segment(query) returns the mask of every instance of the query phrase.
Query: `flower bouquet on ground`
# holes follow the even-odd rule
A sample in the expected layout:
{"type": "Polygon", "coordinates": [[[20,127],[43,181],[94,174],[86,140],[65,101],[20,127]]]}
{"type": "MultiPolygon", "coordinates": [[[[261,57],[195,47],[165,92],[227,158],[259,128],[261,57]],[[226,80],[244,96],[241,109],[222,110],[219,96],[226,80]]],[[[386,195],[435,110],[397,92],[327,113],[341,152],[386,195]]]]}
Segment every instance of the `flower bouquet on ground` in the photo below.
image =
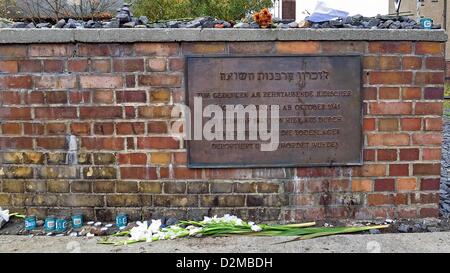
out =
{"type": "Polygon", "coordinates": [[[366,231],[372,229],[379,229],[386,228],[390,225],[367,226],[359,227],[313,227],[317,224],[313,222],[296,224],[278,225],[255,224],[254,222],[246,222],[236,216],[228,215],[221,217],[204,217],[204,221],[181,221],[179,224],[166,227],[161,227],[161,220],[152,220],[149,226],[147,221],[141,222],[137,222],[137,226],[128,231],[123,231],[113,235],[114,237],[125,236],[130,238],[125,240],[115,241],[108,237],[100,240],[99,244],[126,245],[141,242],[150,242],[162,240],[169,240],[178,238],[189,237],[222,236],[240,235],[253,236],[297,236],[291,241],[309,239],[325,236],[366,231]]]}

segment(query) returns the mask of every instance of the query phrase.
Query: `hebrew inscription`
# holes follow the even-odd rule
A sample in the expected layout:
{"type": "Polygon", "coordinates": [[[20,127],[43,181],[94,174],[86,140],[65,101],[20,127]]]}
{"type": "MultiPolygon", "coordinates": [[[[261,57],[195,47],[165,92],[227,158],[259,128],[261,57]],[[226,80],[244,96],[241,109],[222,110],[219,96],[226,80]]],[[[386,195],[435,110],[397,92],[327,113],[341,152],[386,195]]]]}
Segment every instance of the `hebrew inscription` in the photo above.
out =
{"type": "Polygon", "coordinates": [[[210,129],[214,131],[214,137],[203,138],[196,136],[187,140],[188,164],[190,168],[267,167],[360,165],[362,161],[362,148],[361,57],[354,55],[350,56],[312,56],[208,57],[187,57],[186,79],[187,103],[192,114],[197,108],[197,113],[203,113],[199,121],[191,114],[192,124],[186,127],[193,130],[211,122],[212,116],[216,118],[210,129]],[[243,109],[243,114],[236,113],[228,114],[229,109],[243,109]],[[230,128],[237,130],[230,132],[230,128]]]}

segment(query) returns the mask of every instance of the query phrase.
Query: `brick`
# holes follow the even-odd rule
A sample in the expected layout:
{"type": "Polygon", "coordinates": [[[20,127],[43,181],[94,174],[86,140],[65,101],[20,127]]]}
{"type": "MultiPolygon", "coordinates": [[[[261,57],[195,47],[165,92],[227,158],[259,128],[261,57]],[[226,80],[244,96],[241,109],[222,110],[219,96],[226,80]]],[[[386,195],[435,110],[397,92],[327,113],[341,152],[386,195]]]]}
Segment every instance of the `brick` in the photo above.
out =
{"type": "Polygon", "coordinates": [[[439,209],[437,208],[420,208],[419,216],[422,218],[432,217],[435,218],[439,217],[439,209]]]}
{"type": "Polygon", "coordinates": [[[144,60],[142,59],[113,59],[113,64],[114,72],[143,72],[144,70],[144,60]]]}
{"type": "Polygon", "coordinates": [[[181,194],[186,192],[186,183],[184,182],[165,182],[163,188],[164,193],[169,194],[181,194]]]}
{"type": "Polygon", "coordinates": [[[73,52],[74,49],[72,45],[66,44],[34,44],[36,45],[31,45],[29,49],[29,56],[34,57],[67,57],[72,56],[73,52]]]}
{"type": "Polygon", "coordinates": [[[425,191],[439,191],[440,187],[440,179],[436,178],[437,179],[430,179],[426,178],[428,179],[421,179],[420,184],[420,190],[425,191]]]}
{"type": "Polygon", "coordinates": [[[421,99],[421,89],[417,87],[406,87],[402,88],[402,99],[405,100],[412,100],[421,99]]]}
{"type": "Polygon", "coordinates": [[[120,154],[118,155],[118,159],[120,164],[142,165],[146,165],[147,161],[147,155],[144,153],[132,153],[128,154],[120,154]]]}
{"type": "Polygon", "coordinates": [[[19,108],[7,107],[4,107],[0,108],[0,119],[7,120],[30,120],[31,118],[31,113],[30,108],[19,108]]]}
{"type": "Polygon", "coordinates": [[[117,106],[108,106],[106,107],[97,106],[93,107],[80,107],[80,118],[85,119],[110,119],[121,118],[122,116],[122,111],[121,107],[117,106]]]}
{"type": "Polygon", "coordinates": [[[298,54],[315,53],[319,53],[320,51],[320,44],[319,42],[307,41],[284,41],[280,42],[276,42],[275,47],[277,53],[282,54],[298,54]]]}
{"type": "Polygon", "coordinates": [[[440,146],[442,142],[442,134],[440,133],[429,133],[425,134],[421,133],[417,133],[412,135],[412,144],[417,145],[438,145],[440,146]]]}
{"type": "Polygon", "coordinates": [[[379,99],[386,100],[398,100],[400,92],[399,93],[399,88],[393,87],[380,87],[379,92],[379,99]]]}
{"type": "Polygon", "coordinates": [[[168,89],[160,88],[158,89],[152,90],[150,93],[150,101],[153,102],[169,102],[170,100],[170,92],[168,89]]]}
{"type": "Polygon", "coordinates": [[[167,65],[166,58],[150,58],[152,59],[148,59],[146,65],[147,71],[152,72],[162,72],[166,71],[167,65]]]}
{"type": "Polygon", "coordinates": [[[438,163],[429,164],[423,163],[418,163],[413,165],[413,175],[440,175],[440,164],[438,163]]]}
{"type": "Polygon", "coordinates": [[[67,68],[69,72],[87,72],[89,68],[89,64],[87,59],[69,59],[67,62],[67,68]]]}
{"type": "Polygon", "coordinates": [[[194,195],[155,195],[154,198],[154,206],[157,207],[198,207],[198,197],[194,195]]]}
{"type": "Polygon", "coordinates": [[[70,186],[70,185],[68,181],[60,180],[48,180],[47,183],[47,188],[48,192],[55,193],[64,193],[69,192],[70,186]]]}
{"type": "Polygon", "coordinates": [[[121,167],[120,170],[121,178],[124,179],[157,179],[157,177],[156,168],[146,167],[121,167]]]}
{"type": "Polygon", "coordinates": [[[174,159],[176,164],[180,164],[182,165],[187,163],[187,153],[181,152],[176,152],[178,153],[174,153],[174,159]]]}
{"type": "Polygon", "coordinates": [[[380,56],[379,59],[379,68],[382,70],[396,70],[401,68],[401,60],[399,57],[393,56],[380,56]]]}
{"type": "Polygon", "coordinates": [[[90,150],[97,150],[101,149],[110,150],[123,150],[124,148],[124,139],[122,138],[113,138],[107,137],[109,138],[102,137],[104,138],[94,137],[82,137],[81,140],[81,147],[90,150]]]}
{"type": "Polygon", "coordinates": [[[108,165],[113,164],[116,162],[116,158],[115,154],[111,153],[95,153],[93,156],[95,165],[108,165]]]}
{"type": "Polygon", "coordinates": [[[43,60],[43,72],[50,73],[62,73],[64,70],[64,61],[62,60],[43,60]]]}
{"type": "Polygon", "coordinates": [[[24,152],[23,154],[24,158],[24,162],[28,164],[43,164],[45,159],[45,157],[43,153],[37,152],[24,152]]]}
{"type": "Polygon", "coordinates": [[[171,154],[169,153],[152,153],[151,156],[151,163],[154,164],[160,164],[165,165],[170,163],[171,161],[171,154]]]}
{"type": "Polygon", "coordinates": [[[435,100],[442,100],[444,97],[444,89],[442,88],[425,88],[424,93],[424,99],[435,100]]]}
{"type": "Polygon", "coordinates": [[[374,69],[374,70],[379,68],[379,58],[375,56],[364,56],[363,59],[363,65],[364,69],[374,69]]]}
{"type": "Polygon", "coordinates": [[[40,108],[35,108],[35,117],[41,119],[53,119],[51,120],[58,119],[72,119],[77,117],[77,109],[74,107],[38,107],[40,108]]]}
{"type": "Polygon", "coordinates": [[[113,179],[117,178],[117,170],[113,167],[107,167],[101,166],[103,167],[87,167],[83,168],[83,177],[87,179],[113,179]]]}
{"type": "Polygon", "coordinates": [[[75,135],[89,135],[90,133],[90,124],[88,123],[71,123],[70,128],[71,133],[75,135]]]}
{"type": "Polygon", "coordinates": [[[170,71],[176,71],[180,72],[184,71],[185,67],[185,62],[183,58],[172,58],[168,59],[168,66],[170,71]]]}
{"type": "Polygon", "coordinates": [[[21,104],[21,92],[16,92],[2,91],[4,92],[0,92],[0,104],[5,105],[21,104]]]}
{"type": "Polygon", "coordinates": [[[65,104],[69,101],[68,100],[67,92],[63,91],[51,91],[49,92],[45,92],[46,102],[49,104],[65,104]]]}
{"type": "Polygon", "coordinates": [[[419,55],[443,55],[444,53],[444,43],[434,42],[417,42],[415,46],[415,53],[419,55]]]}
{"type": "Polygon", "coordinates": [[[182,44],[182,48],[183,54],[206,54],[221,53],[225,53],[225,43],[223,42],[187,42],[182,44]]]}
{"type": "Polygon", "coordinates": [[[355,172],[352,174],[355,176],[369,177],[374,176],[380,176],[382,177],[386,175],[386,165],[382,164],[366,164],[361,167],[356,168],[355,172]]]}
{"type": "Polygon", "coordinates": [[[43,76],[34,78],[36,88],[41,89],[57,90],[58,89],[62,90],[73,89],[77,87],[77,84],[76,77],[72,75],[68,76],[52,75],[45,75],[43,76]]]}
{"type": "Polygon", "coordinates": [[[178,55],[179,47],[178,43],[135,43],[134,46],[135,54],[138,56],[171,56],[178,55]]]}
{"type": "Polygon", "coordinates": [[[18,63],[18,72],[32,72],[30,73],[37,72],[41,72],[42,70],[42,64],[41,60],[19,60],[18,63]]]}
{"type": "Polygon", "coordinates": [[[351,183],[352,187],[352,192],[371,192],[373,188],[373,184],[372,180],[368,179],[352,179],[351,183]]]}
{"type": "Polygon", "coordinates": [[[366,100],[376,100],[377,98],[377,88],[373,87],[364,87],[363,90],[363,99],[366,100]]]}
{"type": "Polygon", "coordinates": [[[67,156],[65,153],[47,153],[47,163],[50,165],[55,164],[53,165],[66,164],[66,160],[67,156]]]}
{"type": "Polygon", "coordinates": [[[0,148],[3,149],[12,149],[10,148],[19,149],[31,149],[33,145],[33,143],[32,138],[22,137],[16,137],[12,138],[8,137],[0,137],[0,148]]]}
{"type": "Polygon", "coordinates": [[[102,88],[106,89],[111,88],[119,88],[123,87],[123,78],[120,76],[106,76],[108,75],[101,76],[87,75],[83,75],[85,76],[80,76],[80,84],[82,88],[90,89],[95,88],[102,88]]]}
{"type": "MultiPolygon", "coordinates": [[[[6,176],[6,177],[11,178],[17,179],[18,178],[32,178],[33,176],[33,169],[30,167],[18,166],[14,166],[16,167],[8,167],[4,172],[6,176]]],[[[3,184],[3,189],[5,189],[5,184],[3,184]]]]}
{"type": "Polygon", "coordinates": [[[163,121],[153,121],[148,123],[148,133],[158,133],[156,134],[166,133],[168,132],[167,125],[167,123],[163,121]]]}
{"type": "Polygon", "coordinates": [[[229,51],[232,54],[247,54],[251,53],[256,54],[267,53],[271,53],[274,51],[275,43],[271,42],[231,42],[233,43],[228,43],[229,51]]]}
{"type": "Polygon", "coordinates": [[[72,193],[88,193],[92,192],[92,181],[72,181],[70,184],[70,188],[72,193]]]}
{"type": "Polygon", "coordinates": [[[114,123],[110,122],[103,122],[101,123],[95,123],[94,126],[94,134],[103,135],[112,135],[114,132],[114,123]]]}
{"type": "Polygon", "coordinates": [[[179,179],[200,179],[202,176],[202,171],[199,169],[190,169],[182,167],[178,167],[174,168],[174,178],[179,179]]]}
{"type": "Polygon", "coordinates": [[[410,148],[406,149],[400,149],[400,160],[403,161],[412,161],[419,160],[419,149],[415,148],[410,148]]]}
{"type": "Polygon", "coordinates": [[[363,160],[366,161],[375,161],[376,151],[374,150],[368,149],[364,149],[363,152],[363,160]]]}
{"type": "Polygon", "coordinates": [[[96,43],[94,44],[83,43],[78,45],[78,55],[81,56],[96,57],[100,56],[111,57],[109,56],[116,57],[124,57],[131,56],[133,52],[133,48],[131,44],[100,44],[96,43]]]}
{"type": "Polygon", "coordinates": [[[47,124],[46,127],[47,134],[52,135],[65,135],[66,133],[66,125],[63,123],[49,123],[51,124],[47,124]]]}
{"type": "Polygon", "coordinates": [[[406,71],[400,72],[401,71],[393,72],[384,72],[372,71],[369,76],[370,80],[369,79],[370,84],[411,84],[413,79],[413,74],[410,72],[404,72],[406,71]]]}
{"type": "Polygon", "coordinates": [[[139,137],[138,139],[137,137],[138,148],[141,149],[178,149],[180,144],[179,145],[179,140],[173,137],[139,137]]]}
{"type": "Polygon", "coordinates": [[[331,42],[327,41],[323,41],[319,44],[321,44],[323,54],[324,53],[353,53],[357,52],[364,53],[366,50],[367,45],[365,42],[343,41],[333,41],[331,42]]]}
{"type": "Polygon", "coordinates": [[[16,44],[12,45],[2,44],[0,47],[0,56],[5,57],[9,57],[13,56],[18,57],[26,57],[27,55],[28,46],[26,45],[20,45],[16,44]]]}
{"type": "Polygon", "coordinates": [[[377,179],[375,180],[374,189],[376,191],[394,191],[395,189],[395,180],[393,179],[377,179]]]}
{"type": "Polygon", "coordinates": [[[99,103],[110,104],[114,102],[114,92],[111,90],[95,90],[94,92],[93,90],[92,98],[94,103],[99,103]]]}
{"type": "Polygon", "coordinates": [[[390,164],[389,167],[389,176],[408,176],[409,174],[409,165],[407,164],[390,164]]]}
{"type": "Polygon", "coordinates": [[[147,101],[146,96],[146,92],[144,91],[116,91],[116,96],[118,104],[119,103],[125,103],[140,102],[144,103],[147,101]]]}
{"type": "Polygon", "coordinates": [[[170,87],[180,87],[181,85],[182,80],[180,75],[176,74],[168,74],[158,73],[160,74],[143,75],[139,75],[138,78],[138,82],[140,86],[151,86],[170,87]]]}
{"type": "Polygon", "coordinates": [[[145,132],[145,124],[142,122],[122,122],[116,124],[116,130],[117,134],[122,135],[135,135],[144,134],[145,132]]]}
{"type": "Polygon", "coordinates": [[[421,130],[421,119],[419,118],[402,118],[400,119],[401,129],[403,131],[416,131],[421,130]]]}
{"type": "Polygon", "coordinates": [[[20,124],[14,123],[5,123],[1,125],[2,131],[2,135],[20,135],[22,131],[22,128],[20,124]]]}
{"type": "Polygon", "coordinates": [[[444,81],[445,77],[444,72],[417,72],[415,76],[415,81],[413,82],[417,85],[437,84],[444,84],[444,81]]]}
{"type": "Polygon", "coordinates": [[[0,79],[0,88],[3,89],[31,89],[32,87],[32,80],[31,76],[26,75],[16,76],[18,75],[11,76],[13,75],[9,76],[1,76],[0,79]]]}
{"type": "Polygon", "coordinates": [[[119,193],[135,193],[139,192],[138,182],[132,181],[117,181],[116,184],[116,192],[119,193]]]}
{"type": "Polygon", "coordinates": [[[369,52],[372,53],[400,53],[407,54],[412,52],[412,43],[410,42],[370,42],[369,45],[369,52]]]}
{"type": "Polygon", "coordinates": [[[402,68],[405,70],[417,70],[421,68],[422,66],[422,59],[419,57],[403,56],[402,63],[402,68]]]}
{"type": "Polygon", "coordinates": [[[376,128],[376,119],[374,118],[364,118],[363,121],[363,131],[374,131],[376,128]]]}
{"type": "Polygon", "coordinates": [[[146,193],[153,193],[157,194],[162,193],[162,183],[156,182],[140,182],[139,185],[139,192],[146,193]]]}
{"type": "Polygon", "coordinates": [[[397,177],[396,182],[397,191],[401,192],[404,191],[415,191],[417,188],[417,183],[416,178],[398,178],[397,177]]]}
{"type": "Polygon", "coordinates": [[[107,73],[111,72],[111,60],[109,59],[93,59],[95,60],[91,60],[90,67],[91,65],[91,70],[92,72],[101,73],[107,73]]]}
{"type": "Polygon", "coordinates": [[[412,112],[412,104],[407,102],[382,102],[378,103],[370,103],[369,105],[370,113],[376,115],[404,115],[411,114],[412,112]]]}
{"type": "Polygon", "coordinates": [[[115,192],[115,181],[92,181],[93,185],[93,192],[96,193],[111,193],[115,192]]]}
{"type": "Polygon", "coordinates": [[[398,119],[379,119],[378,122],[378,130],[381,131],[397,131],[399,130],[398,119]]]}
{"type": "Polygon", "coordinates": [[[201,206],[210,207],[240,207],[245,206],[245,196],[243,195],[203,195],[200,200],[201,206]]]}
{"type": "Polygon", "coordinates": [[[67,145],[66,138],[60,137],[51,137],[53,138],[48,137],[46,138],[40,138],[36,139],[36,146],[40,148],[47,149],[67,149],[67,145]]]}
{"type": "Polygon", "coordinates": [[[396,161],[397,159],[397,150],[395,149],[379,149],[381,150],[377,150],[377,157],[378,161],[396,161]]]}
{"type": "Polygon", "coordinates": [[[426,118],[424,119],[425,129],[427,131],[442,131],[443,126],[443,122],[442,118],[426,118]]]}
{"type": "Polygon", "coordinates": [[[420,115],[442,115],[443,108],[443,104],[439,102],[416,102],[415,107],[415,114],[420,115]]]}
{"type": "Polygon", "coordinates": [[[425,65],[426,69],[437,70],[445,70],[446,67],[445,58],[441,57],[429,57],[425,59],[425,65]]]}
{"type": "Polygon", "coordinates": [[[18,71],[18,65],[17,61],[12,61],[13,60],[9,61],[0,61],[0,73],[17,73],[18,71]]]}
{"type": "Polygon", "coordinates": [[[422,160],[441,160],[441,149],[439,148],[423,148],[422,153],[422,160]]]}
{"type": "Polygon", "coordinates": [[[369,146],[405,146],[409,145],[409,135],[407,134],[371,134],[367,136],[369,146]]]}
{"type": "Polygon", "coordinates": [[[112,207],[134,207],[151,206],[152,204],[152,196],[148,195],[141,195],[123,194],[121,195],[107,195],[106,198],[106,205],[112,207]]]}
{"type": "Polygon", "coordinates": [[[79,169],[75,167],[69,166],[51,166],[53,167],[49,167],[41,168],[39,170],[38,177],[44,179],[70,179],[68,178],[74,179],[79,177],[79,169]]]}

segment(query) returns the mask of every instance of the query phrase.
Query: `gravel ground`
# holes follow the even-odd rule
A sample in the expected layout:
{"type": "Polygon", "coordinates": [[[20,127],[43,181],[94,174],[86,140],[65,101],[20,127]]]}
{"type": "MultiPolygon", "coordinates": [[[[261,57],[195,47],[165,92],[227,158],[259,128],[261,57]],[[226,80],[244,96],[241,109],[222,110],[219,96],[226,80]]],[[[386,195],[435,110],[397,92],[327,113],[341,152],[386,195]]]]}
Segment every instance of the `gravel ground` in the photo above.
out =
{"type": "Polygon", "coordinates": [[[94,253],[186,253],[190,252],[197,253],[210,253],[214,252],[225,253],[345,253],[386,253],[407,252],[412,253],[433,252],[450,253],[450,232],[435,232],[433,233],[381,234],[375,235],[345,235],[326,237],[303,241],[284,243],[293,237],[247,237],[243,236],[235,237],[183,239],[138,244],[123,246],[114,246],[97,244],[97,238],[50,237],[34,237],[5,235],[0,237],[0,252],[14,253],[37,252],[43,252],[94,253]]]}
{"type": "Polygon", "coordinates": [[[441,184],[440,188],[441,206],[441,212],[443,216],[448,217],[450,216],[450,178],[449,174],[450,166],[450,119],[448,115],[450,111],[448,108],[446,111],[447,115],[444,115],[443,143],[441,171],[441,184]]]}

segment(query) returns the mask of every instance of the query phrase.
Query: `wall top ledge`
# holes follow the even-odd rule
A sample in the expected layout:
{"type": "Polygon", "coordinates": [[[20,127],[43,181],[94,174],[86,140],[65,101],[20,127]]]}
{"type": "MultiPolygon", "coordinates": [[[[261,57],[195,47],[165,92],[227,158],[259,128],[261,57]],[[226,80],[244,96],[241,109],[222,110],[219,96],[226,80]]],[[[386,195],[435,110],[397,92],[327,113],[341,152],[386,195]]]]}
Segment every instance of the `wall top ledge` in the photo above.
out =
{"type": "Polygon", "coordinates": [[[76,42],[89,43],[116,43],[139,42],[175,42],[214,41],[323,41],[337,41],[341,40],[352,41],[431,41],[442,42],[447,41],[447,33],[443,30],[399,30],[345,29],[274,29],[270,30],[252,29],[71,29],[0,29],[0,43],[4,44],[51,43],[72,43],[76,42]]]}

